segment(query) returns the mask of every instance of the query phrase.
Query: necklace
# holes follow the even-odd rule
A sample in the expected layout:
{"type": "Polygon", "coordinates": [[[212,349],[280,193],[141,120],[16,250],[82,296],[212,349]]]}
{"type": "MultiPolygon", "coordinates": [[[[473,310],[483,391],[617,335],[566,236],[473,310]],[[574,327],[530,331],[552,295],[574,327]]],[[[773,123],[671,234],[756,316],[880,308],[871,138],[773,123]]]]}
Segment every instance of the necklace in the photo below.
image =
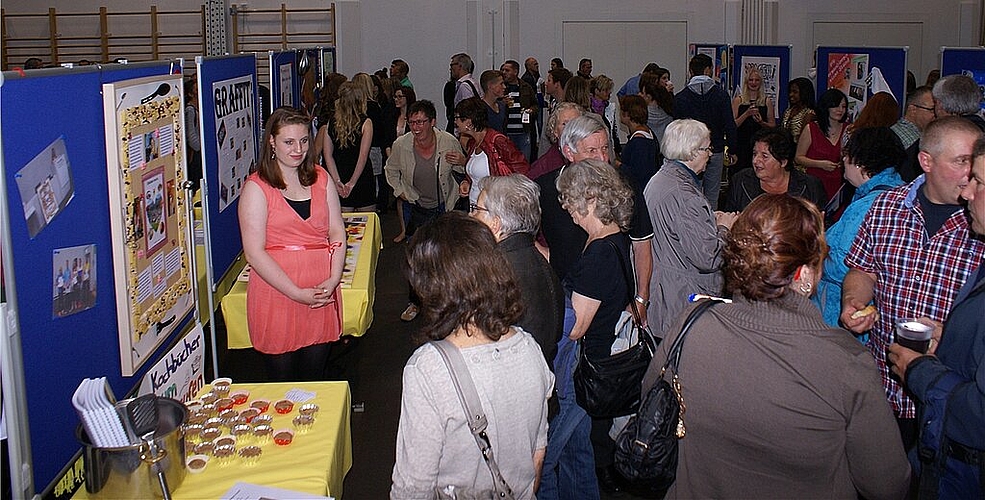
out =
{"type": "Polygon", "coordinates": [[[288,199],[295,201],[301,201],[310,199],[310,186],[296,186],[286,185],[288,186],[280,190],[283,196],[288,199]]]}

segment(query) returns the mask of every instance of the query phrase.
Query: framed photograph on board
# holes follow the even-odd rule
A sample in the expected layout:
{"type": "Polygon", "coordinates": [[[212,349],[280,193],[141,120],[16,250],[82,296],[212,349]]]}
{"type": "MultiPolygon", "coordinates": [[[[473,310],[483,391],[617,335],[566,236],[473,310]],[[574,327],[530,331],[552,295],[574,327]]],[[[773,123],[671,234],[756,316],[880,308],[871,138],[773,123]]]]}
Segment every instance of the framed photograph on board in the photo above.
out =
{"type": "Polygon", "coordinates": [[[185,194],[176,192],[186,179],[183,137],[183,104],[181,75],[168,75],[103,84],[114,273],[122,375],[132,376],[161,343],[165,341],[194,306],[190,254],[192,250],[185,194]]]}

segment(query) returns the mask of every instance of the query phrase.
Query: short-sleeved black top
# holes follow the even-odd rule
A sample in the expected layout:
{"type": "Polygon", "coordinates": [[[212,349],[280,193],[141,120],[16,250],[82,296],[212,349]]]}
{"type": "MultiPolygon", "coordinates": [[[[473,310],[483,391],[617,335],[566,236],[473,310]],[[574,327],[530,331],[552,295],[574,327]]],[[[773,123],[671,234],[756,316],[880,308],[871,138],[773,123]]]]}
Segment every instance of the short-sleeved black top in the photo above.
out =
{"type": "Polygon", "coordinates": [[[595,359],[603,358],[609,355],[614,336],[614,329],[622,311],[627,307],[631,298],[627,284],[626,274],[632,275],[629,253],[629,240],[625,233],[616,233],[589,243],[578,262],[571,268],[564,282],[565,291],[569,296],[573,292],[600,301],[600,305],[583,339],[583,348],[589,357],[595,359]],[[626,267],[625,273],[620,260],[620,253],[626,267]],[[615,245],[618,255],[609,242],[615,245]]]}

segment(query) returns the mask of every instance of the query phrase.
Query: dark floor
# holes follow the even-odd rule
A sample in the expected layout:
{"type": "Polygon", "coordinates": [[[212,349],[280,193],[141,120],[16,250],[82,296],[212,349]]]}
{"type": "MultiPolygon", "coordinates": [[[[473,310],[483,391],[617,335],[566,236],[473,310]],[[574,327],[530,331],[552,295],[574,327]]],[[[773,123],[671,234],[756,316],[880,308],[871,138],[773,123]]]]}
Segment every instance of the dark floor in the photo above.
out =
{"type": "MultiPolygon", "coordinates": [[[[353,465],[345,479],[343,500],[371,500],[388,498],[391,472],[395,458],[394,446],[400,409],[401,381],[402,368],[416,346],[410,338],[420,323],[400,321],[399,316],[407,304],[407,286],[401,272],[404,244],[393,244],[392,239],[398,231],[395,215],[392,211],[382,217],[384,247],[378,262],[373,325],[363,337],[347,341],[333,352],[335,373],[329,375],[330,379],[350,380],[353,404],[352,425],[353,465]]],[[[264,371],[254,350],[225,350],[224,327],[219,319],[219,368],[221,375],[242,381],[262,381],[264,371]]],[[[610,497],[603,495],[603,500],[610,498],[631,499],[636,498],[624,495],[610,497]]]]}

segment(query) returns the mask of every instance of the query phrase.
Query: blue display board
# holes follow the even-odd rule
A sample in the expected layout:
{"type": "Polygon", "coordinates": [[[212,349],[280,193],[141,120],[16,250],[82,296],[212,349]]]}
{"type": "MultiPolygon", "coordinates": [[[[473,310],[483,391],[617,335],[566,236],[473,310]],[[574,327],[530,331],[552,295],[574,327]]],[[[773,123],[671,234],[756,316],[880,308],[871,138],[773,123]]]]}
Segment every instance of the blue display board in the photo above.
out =
{"type": "Polygon", "coordinates": [[[732,79],[733,83],[730,89],[732,95],[736,95],[737,89],[741,89],[744,65],[751,64],[760,70],[763,79],[764,91],[775,100],[775,107],[778,124],[788,104],[787,97],[790,74],[791,46],[733,45],[732,50],[732,79]]]}
{"type": "MultiPolygon", "coordinates": [[[[963,74],[972,77],[977,82],[985,97],[985,48],[981,47],[942,47],[940,68],[942,76],[957,74],[963,74]]],[[[985,100],[984,98],[981,107],[985,110],[985,100]]]]}
{"type": "MultiPolygon", "coordinates": [[[[905,103],[907,59],[907,47],[818,47],[816,52],[817,74],[817,91],[819,96],[826,90],[833,87],[841,89],[849,98],[849,115],[853,118],[858,115],[868,98],[878,91],[890,91],[899,103],[905,103]]],[[[901,115],[905,106],[900,105],[901,115]]]]}
{"type": "MultiPolygon", "coordinates": [[[[725,44],[716,44],[698,43],[696,44],[689,44],[689,60],[699,53],[709,55],[713,59],[715,66],[713,71],[713,75],[717,75],[716,80],[725,88],[730,88],[729,79],[729,54],[728,50],[729,46],[725,44]]],[[[687,68],[689,61],[684,64],[687,68]]]]}
{"type": "MultiPolygon", "coordinates": [[[[35,489],[42,492],[81,448],[73,433],[79,421],[70,400],[81,379],[106,376],[114,393],[121,398],[137,386],[151,363],[146,363],[130,378],[121,375],[112,245],[121,243],[112,241],[101,84],[137,78],[181,73],[181,67],[168,61],[126,65],[93,66],[29,72],[27,77],[5,71],[0,101],[3,111],[0,127],[4,147],[2,170],[6,184],[12,254],[10,259],[17,286],[15,291],[24,364],[24,377],[35,489]],[[92,294],[59,293],[70,288],[71,278],[59,279],[60,271],[79,262],[77,276],[92,294]]],[[[148,359],[158,359],[183,329],[179,328],[148,359]]]]}
{"type": "Polygon", "coordinates": [[[260,139],[257,76],[255,55],[245,55],[197,58],[197,71],[199,86],[204,187],[203,208],[205,215],[209,265],[212,270],[212,287],[216,286],[225,274],[233,265],[242,248],[237,210],[239,193],[252,165],[248,158],[257,159],[260,139]],[[246,113],[244,106],[249,106],[250,112],[246,113]],[[252,140],[247,139],[251,129],[252,140]]]}
{"type": "Polygon", "coordinates": [[[985,71],[985,47],[942,47],[941,52],[941,59],[940,66],[941,76],[956,74],[963,74],[968,71],[979,72],[985,71]]]}
{"type": "Polygon", "coordinates": [[[301,104],[300,89],[300,80],[298,70],[298,51],[294,50],[269,53],[270,69],[269,74],[271,79],[270,83],[272,110],[282,106],[290,106],[297,107],[301,104]]]}

